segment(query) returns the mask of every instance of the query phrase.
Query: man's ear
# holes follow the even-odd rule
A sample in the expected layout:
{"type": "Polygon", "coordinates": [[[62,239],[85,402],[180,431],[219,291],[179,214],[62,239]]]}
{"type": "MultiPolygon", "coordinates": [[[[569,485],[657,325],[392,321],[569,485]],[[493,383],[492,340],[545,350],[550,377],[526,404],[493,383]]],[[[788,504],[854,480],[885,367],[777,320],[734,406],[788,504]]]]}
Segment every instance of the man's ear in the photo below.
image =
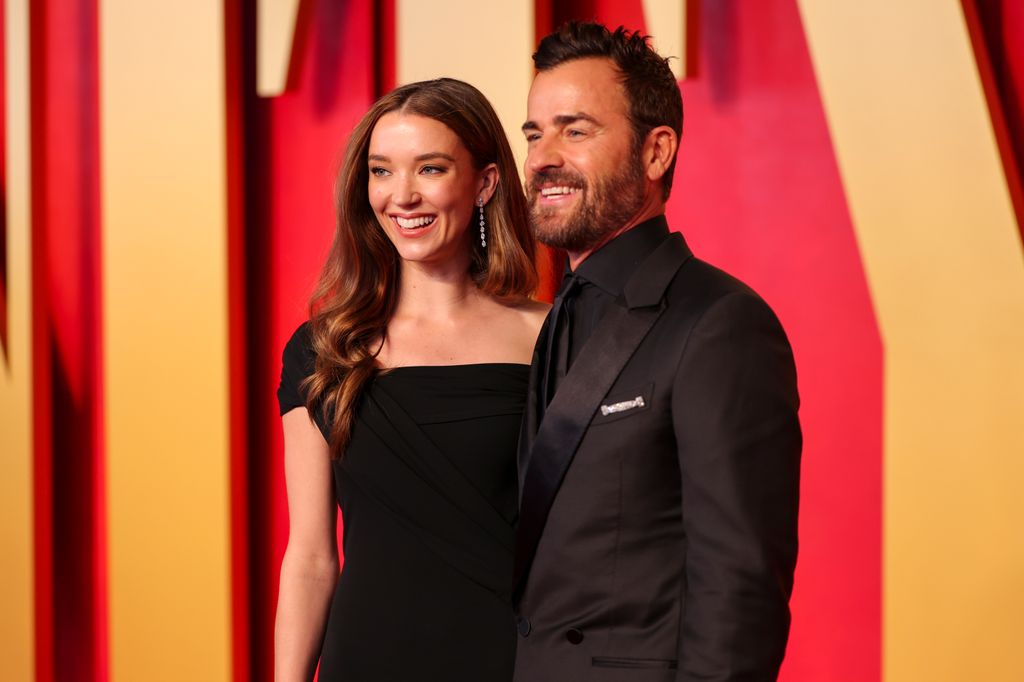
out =
{"type": "Polygon", "coordinates": [[[678,137],[673,129],[667,126],[659,126],[652,129],[648,134],[645,141],[642,156],[646,177],[653,182],[660,181],[667,172],[674,159],[678,148],[678,137]]]}

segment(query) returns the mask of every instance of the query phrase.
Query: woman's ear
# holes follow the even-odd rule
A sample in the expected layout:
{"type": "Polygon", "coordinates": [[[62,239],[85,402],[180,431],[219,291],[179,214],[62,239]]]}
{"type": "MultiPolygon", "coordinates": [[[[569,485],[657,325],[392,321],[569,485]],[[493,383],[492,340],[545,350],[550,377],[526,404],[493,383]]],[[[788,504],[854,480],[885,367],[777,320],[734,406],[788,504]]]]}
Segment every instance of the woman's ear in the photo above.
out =
{"type": "Polygon", "coordinates": [[[482,199],[483,203],[487,204],[495,192],[500,176],[496,164],[492,163],[480,171],[477,195],[477,199],[482,199]]]}

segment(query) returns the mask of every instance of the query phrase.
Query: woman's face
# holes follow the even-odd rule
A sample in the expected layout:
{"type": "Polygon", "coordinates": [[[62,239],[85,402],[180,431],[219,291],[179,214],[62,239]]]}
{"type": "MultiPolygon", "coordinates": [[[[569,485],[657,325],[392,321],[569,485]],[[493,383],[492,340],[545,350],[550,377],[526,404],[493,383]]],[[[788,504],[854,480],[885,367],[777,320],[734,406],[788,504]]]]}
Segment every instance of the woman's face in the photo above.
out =
{"type": "Polygon", "coordinates": [[[488,200],[497,176],[493,164],[482,171],[475,169],[471,156],[455,133],[442,123],[424,116],[391,112],[381,117],[374,128],[369,141],[368,158],[369,175],[368,188],[369,202],[378,220],[403,260],[435,265],[454,265],[468,268],[470,239],[467,228],[474,217],[477,198],[488,200]]]}

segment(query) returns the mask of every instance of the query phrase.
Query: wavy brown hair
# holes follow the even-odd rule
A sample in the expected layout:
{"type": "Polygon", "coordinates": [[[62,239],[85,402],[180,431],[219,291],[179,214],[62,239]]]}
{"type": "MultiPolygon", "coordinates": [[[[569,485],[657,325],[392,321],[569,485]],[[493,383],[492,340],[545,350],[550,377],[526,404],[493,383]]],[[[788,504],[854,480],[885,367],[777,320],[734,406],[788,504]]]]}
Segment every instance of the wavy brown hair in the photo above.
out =
{"type": "Polygon", "coordinates": [[[333,243],[310,303],[310,334],[316,358],[314,372],[303,384],[310,413],[318,409],[330,425],[330,457],[339,458],[348,445],[354,416],[363,389],[379,369],[375,361],[397,302],[401,270],[399,255],[375,217],[368,198],[369,167],[367,158],[370,137],[379,119],[390,111],[423,116],[442,122],[458,136],[479,171],[493,162],[500,176],[494,193],[485,208],[488,231],[486,249],[467,230],[467,247],[472,249],[469,275],[481,291],[508,301],[531,295],[536,288],[535,241],[529,229],[527,208],[515,161],[499,119],[487,99],[473,86],[455,79],[445,78],[403,85],[379,99],[364,116],[351,134],[338,176],[335,193],[337,219],[333,243]]]}

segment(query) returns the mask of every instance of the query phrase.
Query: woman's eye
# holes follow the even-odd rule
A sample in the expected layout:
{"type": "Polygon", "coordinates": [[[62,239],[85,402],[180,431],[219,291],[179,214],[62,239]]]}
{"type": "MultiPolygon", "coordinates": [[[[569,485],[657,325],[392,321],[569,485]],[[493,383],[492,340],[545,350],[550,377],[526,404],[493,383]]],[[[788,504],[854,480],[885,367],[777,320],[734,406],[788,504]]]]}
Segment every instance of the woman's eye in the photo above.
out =
{"type": "Polygon", "coordinates": [[[377,177],[382,177],[390,173],[387,169],[380,167],[370,167],[370,175],[377,177]]]}
{"type": "Polygon", "coordinates": [[[442,167],[438,166],[424,166],[421,170],[422,173],[427,174],[439,174],[444,172],[446,170],[442,167]]]}

